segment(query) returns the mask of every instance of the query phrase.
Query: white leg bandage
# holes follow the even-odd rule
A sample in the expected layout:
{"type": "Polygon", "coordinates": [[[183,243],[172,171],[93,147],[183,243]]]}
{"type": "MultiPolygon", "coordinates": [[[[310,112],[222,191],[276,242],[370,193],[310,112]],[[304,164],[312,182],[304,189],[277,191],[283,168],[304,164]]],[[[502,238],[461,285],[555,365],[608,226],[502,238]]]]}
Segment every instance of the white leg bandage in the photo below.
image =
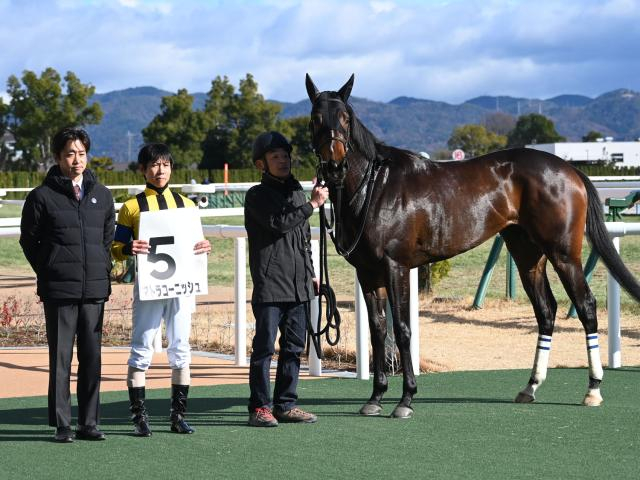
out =
{"type": "Polygon", "coordinates": [[[551,345],[551,341],[552,337],[547,335],[539,335],[538,338],[531,378],[533,379],[533,383],[528,384],[522,392],[534,397],[535,393],[538,388],[544,381],[546,379],[551,345]]]}
{"type": "Polygon", "coordinates": [[[586,338],[587,349],[589,366],[589,374],[591,378],[598,380],[602,380],[603,374],[602,362],[601,362],[599,345],[598,334],[588,334],[586,338]]]}
{"type": "Polygon", "coordinates": [[[589,367],[589,385],[587,393],[582,403],[587,406],[599,406],[603,401],[600,391],[600,383],[603,377],[603,370],[600,356],[600,352],[597,334],[587,334],[586,339],[589,367]]]}

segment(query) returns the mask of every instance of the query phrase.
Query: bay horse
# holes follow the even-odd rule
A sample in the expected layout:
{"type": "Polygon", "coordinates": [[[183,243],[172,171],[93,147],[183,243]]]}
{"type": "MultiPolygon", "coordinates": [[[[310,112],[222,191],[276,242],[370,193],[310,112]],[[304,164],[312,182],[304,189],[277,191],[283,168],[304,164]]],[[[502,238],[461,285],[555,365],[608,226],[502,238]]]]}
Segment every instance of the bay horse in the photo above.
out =
{"type": "Polygon", "coordinates": [[[622,262],[607,232],[597,191],[587,176],[557,156],[527,148],[506,149],[463,161],[437,162],[426,160],[412,152],[384,145],[360,122],[348,101],[354,81],[354,75],[337,91],[319,91],[307,73],[305,86],[312,105],[309,125],[312,145],[319,160],[319,174],[328,185],[335,216],[334,242],[338,251],[354,266],[365,297],[372,343],[373,393],[359,411],[364,415],[378,415],[382,412],[381,400],[388,387],[384,366],[384,343],[387,332],[385,313],[386,301],[390,302],[394,332],[403,371],[403,394],[390,416],[402,418],[412,417],[411,401],[417,390],[410,352],[409,301],[409,272],[411,268],[452,257],[477,246],[499,233],[516,263],[524,289],[532,304],[539,331],[531,376],[527,384],[514,398],[517,403],[534,402],[536,390],[545,381],[557,307],[546,273],[547,260],[553,266],[576,310],[585,332],[589,371],[588,388],[582,404],[595,407],[603,402],[600,390],[603,373],[597,331],[596,302],[586,281],[581,262],[582,243],[585,231],[592,245],[616,280],[636,299],[640,301],[640,285],[622,262]]]}

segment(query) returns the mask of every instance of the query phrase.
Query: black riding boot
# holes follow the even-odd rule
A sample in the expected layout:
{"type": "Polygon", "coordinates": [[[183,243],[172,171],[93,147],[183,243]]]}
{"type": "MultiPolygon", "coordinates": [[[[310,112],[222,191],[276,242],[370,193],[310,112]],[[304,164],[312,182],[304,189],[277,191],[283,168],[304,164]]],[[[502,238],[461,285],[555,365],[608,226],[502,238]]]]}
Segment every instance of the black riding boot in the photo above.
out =
{"type": "Polygon", "coordinates": [[[147,437],[151,436],[152,433],[149,427],[147,411],[144,403],[145,401],[145,387],[129,387],[128,389],[129,393],[131,417],[135,427],[134,436],[147,437]]]}
{"type": "Polygon", "coordinates": [[[171,408],[170,415],[171,427],[171,431],[178,433],[187,434],[194,433],[195,430],[188,425],[184,418],[186,412],[187,400],[189,385],[172,385],[171,408]]]}

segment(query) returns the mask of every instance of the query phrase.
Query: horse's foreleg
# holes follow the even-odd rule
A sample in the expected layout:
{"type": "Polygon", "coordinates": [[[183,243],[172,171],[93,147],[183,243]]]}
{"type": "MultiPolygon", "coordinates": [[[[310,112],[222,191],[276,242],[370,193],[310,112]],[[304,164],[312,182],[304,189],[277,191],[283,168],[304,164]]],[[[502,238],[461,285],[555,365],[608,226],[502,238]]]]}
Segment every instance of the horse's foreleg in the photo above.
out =
{"type": "Polygon", "coordinates": [[[393,317],[393,325],[396,342],[399,351],[403,373],[403,394],[401,399],[390,416],[397,418],[410,418],[414,412],[411,406],[412,399],[417,391],[417,386],[411,358],[410,346],[411,332],[409,322],[409,293],[410,288],[409,275],[409,269],[388,259],[388,269],[387,290],[393,317]]]}
{"type": "Polygon", "coordinates": [[[373,391],[371,396],[367,403],[360,410],[359,414],[370,416],[379,415],[382,410],[381,401],[384,394],[388,388],[388,380],[385,371],[385,340],[387,333],[387,325],[385,315],[387,297],[384,289],[377,290],[365,291],[364,294],[365,302],[368,313],[372,349],[373,365],[373,391]]]}

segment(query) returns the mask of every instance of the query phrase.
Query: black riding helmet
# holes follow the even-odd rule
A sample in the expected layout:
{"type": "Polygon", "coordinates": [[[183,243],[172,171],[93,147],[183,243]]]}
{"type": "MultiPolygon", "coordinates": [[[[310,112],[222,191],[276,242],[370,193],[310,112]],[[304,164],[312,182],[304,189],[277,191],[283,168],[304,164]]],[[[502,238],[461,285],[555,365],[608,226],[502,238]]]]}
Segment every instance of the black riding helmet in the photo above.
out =
{"type": "Polygon", "coordinates": [[[284,149],[290,156],[292,151],[292,147],[288,140],[281,133],[274,131],[263,133],[257,136],[254,142],[252,158],[254,163],[258,160],[264,158],[266,153],[280,148],[284,149]]]}

